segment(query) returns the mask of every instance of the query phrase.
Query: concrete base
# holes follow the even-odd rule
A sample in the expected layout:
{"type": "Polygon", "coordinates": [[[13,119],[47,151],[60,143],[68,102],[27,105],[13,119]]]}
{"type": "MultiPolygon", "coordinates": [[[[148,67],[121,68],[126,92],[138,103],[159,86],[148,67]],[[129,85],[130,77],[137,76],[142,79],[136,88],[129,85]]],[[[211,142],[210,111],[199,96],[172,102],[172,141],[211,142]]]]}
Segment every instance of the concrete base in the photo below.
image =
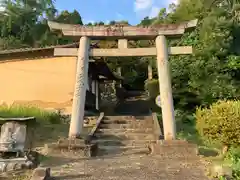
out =
{"type": "Polygon", "coordinates": [[[13,158],[15,157],[4,158],[0,158],[0,172],[9,172],[22,170],[33,169],[37,167],[39,163],[38,160],[38,154],[34,152],[27,152],[29,153],[25,153],[25,157],[13,158]]]}
{"type": "Polygon", "coordinates": [[[31,180],[49,180],[51,179],[50,172],[50,168],[39,168],[35,169],[32,175],[31,180]]]}
{"type": "Polygon", "coordinates": [[[184,158],[196,158],[198,154],[198,149],[197,145],[189,143],[189,142],[181,140],[170,140],[168,141],[164,140],[160,140],[155,144],[151,144],[149,147],[150,151],[151,149],[151,154],[158,155],[165,157],[184,158]]]}
{"type": "Polygon", "coordinates": [[[78,154],[78,156],[85,157],[93,157],[97,155],[98,147],[96,143],[89,143],[85,140],[81,139],[62,139],[57,142],[58,143],[49,144],[47,145],[48,151],[61,151],[59,152],[66,151],[77,152],[78,154]]]}

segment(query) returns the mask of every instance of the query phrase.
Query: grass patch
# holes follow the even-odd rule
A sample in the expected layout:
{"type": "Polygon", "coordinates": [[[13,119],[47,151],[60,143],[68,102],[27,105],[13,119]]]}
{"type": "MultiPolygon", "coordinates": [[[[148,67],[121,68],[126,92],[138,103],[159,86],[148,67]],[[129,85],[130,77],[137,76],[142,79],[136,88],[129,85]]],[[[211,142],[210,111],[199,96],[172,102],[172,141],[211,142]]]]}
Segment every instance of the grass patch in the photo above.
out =
{"type": "Polygon", "coordinates": [[[59,123],[61,118],[59,113],[47,111],[40,108],[36,106],[32,105],[27,105],[13,104],[11,105],[4,104],[0,105],[0,117],[5,118],[13,118],[30,117],[34,117],[36,118],[38,122],[53,123],[51,124],[58,123],[59,123]]]}
{"type": "Polygon", "coordinates": [[[62,120],[61,119],[61,114],[56,112],[53,112],[45,110],[33,105],[29,105],[23,104],[25,105],[17,104],[8,105],[6,104],[1,104],[0,107],[0,117],[3,118],[14,118],[31,117],[35,117],[36,119],[36,124],[34,124],[34,145],[38,146],[41,145],[41,146],[45,143],[56,141],[59,137],[68,135],[67,134],[68,128],[68,124],[64,124],[62,120]]]}

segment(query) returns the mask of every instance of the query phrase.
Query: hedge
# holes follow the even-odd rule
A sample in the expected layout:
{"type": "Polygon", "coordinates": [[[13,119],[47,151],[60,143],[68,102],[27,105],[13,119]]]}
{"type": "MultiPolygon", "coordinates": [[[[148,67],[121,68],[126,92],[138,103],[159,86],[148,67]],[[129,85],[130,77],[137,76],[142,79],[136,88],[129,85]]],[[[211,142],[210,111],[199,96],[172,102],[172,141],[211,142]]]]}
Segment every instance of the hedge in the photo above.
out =
{"type": "Polygon", "coordinates": [[[198,108],[196,111],[196,127],[200,135],[210,141],[215,141],[219,142],[224,146],[236,146],[240,145],[240,101],[217,101],[219,102],[213,104],[208,108],[198,108]]]}

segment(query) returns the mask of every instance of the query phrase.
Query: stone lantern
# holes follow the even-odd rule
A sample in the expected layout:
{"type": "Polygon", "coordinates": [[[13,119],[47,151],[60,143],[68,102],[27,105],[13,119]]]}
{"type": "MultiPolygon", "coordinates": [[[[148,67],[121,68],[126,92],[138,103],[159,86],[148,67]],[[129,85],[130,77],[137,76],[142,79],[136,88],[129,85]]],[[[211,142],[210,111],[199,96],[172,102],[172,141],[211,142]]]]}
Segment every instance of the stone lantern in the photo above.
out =
{"type": "Polygon", "coordinates": [[[0,118],[1,129],[0,140],[0,171],[4,172],[18,169],[17,170],[33,166],[34,162],[32,162],[33,159],[29,157],[29,152],[31,152],[34,132],[33,124],[34,125],[36,121],[37,120],[33,117],[29,117],[27,118],[0,118]]]}

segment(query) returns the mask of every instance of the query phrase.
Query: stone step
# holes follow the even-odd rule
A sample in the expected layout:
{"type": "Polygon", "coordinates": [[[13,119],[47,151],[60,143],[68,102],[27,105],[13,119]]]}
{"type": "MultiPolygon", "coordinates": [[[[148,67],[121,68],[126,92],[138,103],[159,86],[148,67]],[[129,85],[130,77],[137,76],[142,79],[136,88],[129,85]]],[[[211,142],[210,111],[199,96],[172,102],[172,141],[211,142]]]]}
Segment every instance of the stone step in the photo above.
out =
{"type": "Polygon", "coordinates": [[[102,121],[102,123],[107,124],[129,124],[133,123],[142,124],[148,124],[152,122],[152,123],[154,122],[150,119],[145,117],[141,117],[127,116],[106,116],[102,121]]]}
{"type": "Polygon", "coordinates": [[[148,120],[150,116],[107,116],[103,117],[106,119],[119,120],[144,120],[142,121],[147,120],[148,120]]]}
{"type": "Polygon", "coordinates": [[[108,129],[140,129],[153,128],[153,125],[151,124],[107,124],[101,123],[99,126],[99,128],[108,129]]]}
{"type": "Polygon", "coordinates": [[[99,128],[108,129],[131,129],[132,127],[132,125],[130,124],[105,124],[101,123],[99,126],[99,128]]]}
{"type": "Polygon", "coordinates": [[[160,140],[162,141],[158,141],[156,144],[152,144],[149,146],[152,152],[152,154],[155,154],[164,157],[164,156],[167,157],[182,158],[197,157],[198,152],[198,148],[196,144],[192,144],[186,141],[180,140],[176,140],[168,141],[160,140]]]}
{"type": "Polygon", "coordinates": [[[100,122],[103,124],[131,124],[132,122],[132,120],[128,120],[116,119],[104,119],[100,122]]]}
{"type": "Polygon", "coordinates": [[[97,139],[92,141],[93,143],[97,143],[100,146],[137,146],[142,145],[140,146],[145,146],[149,145],[153,143],[153,144],[157,142],[156,140],[120,140],[114,139],[116,140],[112,139],[97,139]]]}
{"type": "Polygon", "coordinates": [[[111,133],[104,133],[98,132],[94,134],[94,137],[101,139],[112,139],[127,140],[127,139],[132,140],[154,140],[155,138],[154,134],[144,133],[129,133],[125,132],[111,133]]]}
{"type": "Polygon", "coordinates": [[[108,146],[104,145],[99,145],[98,147],[99,149],[108,150],[121,150],[125,151],[123,150],[139,149],[143,148],[147,148],[150,146],[143,144],[139,144],[141,145],[134,145],[136,146],[130,145],[125,146],[111,145],[106,145],[108,146]]]}
{"type": "Polygon", "coordinates": [[[131,128],[123,129],[119,128],[121,129],[112,129],[104,128],[100,128],[96,130],[98,131],[96,132],[103,133],[108,133],[106,134],[113,133],[111,134],[120,133],[124,133],[122,132],[129,133],[153,133],[153,129],[152,128],[140,129],[135,129],[131,128]]]}
{"type": "Polygon", "coordinates": [[[142,147],[130,146],[125,147],[127,146],[120,147],[118,146],[100,146],[98,150],[98,154],[105,155],[124,155],[141,154],[150,154],[151,152],[151,150],[146,146],[147,147],[141,146],[142,147]]]}

